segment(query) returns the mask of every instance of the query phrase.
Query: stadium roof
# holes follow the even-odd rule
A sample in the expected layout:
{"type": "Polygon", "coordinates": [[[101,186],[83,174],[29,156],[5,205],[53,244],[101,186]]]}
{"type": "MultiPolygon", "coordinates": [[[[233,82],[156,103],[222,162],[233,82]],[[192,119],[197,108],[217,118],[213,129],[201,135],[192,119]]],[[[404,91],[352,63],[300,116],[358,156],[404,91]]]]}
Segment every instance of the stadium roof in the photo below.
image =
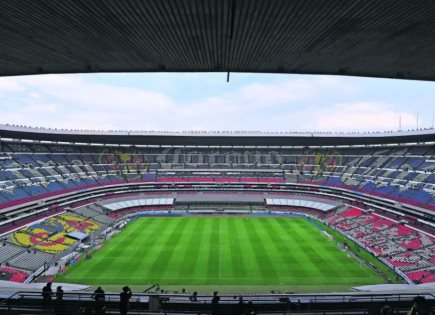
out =
{"type": "Polygon", "coordinates": [[[314,133],[310,132],[285,132],[233,131],[185,131],[181,132],[171,131],[103,131],[50,129],[8,125],[0,125],[0,138],[19,139],[42,141],[84,143],[118,144],[137,145],[165,145],[184,146],[188,145],[199,146],[323,146],[393,144],[404,143],[435,143],[435,129],[415,130],[396,132],[347,133],[337,132],[314,133]]]}
{"type": "Polygon", "coordinates": [[[103,0],[43,0],[37,1],[15,0],[0,2],[0,76],[53,73],[184,71],[332,74],[426,80],[435,80],[435,1],[429,0],[414,1],[406,0],[317,0],[103,0]]]}

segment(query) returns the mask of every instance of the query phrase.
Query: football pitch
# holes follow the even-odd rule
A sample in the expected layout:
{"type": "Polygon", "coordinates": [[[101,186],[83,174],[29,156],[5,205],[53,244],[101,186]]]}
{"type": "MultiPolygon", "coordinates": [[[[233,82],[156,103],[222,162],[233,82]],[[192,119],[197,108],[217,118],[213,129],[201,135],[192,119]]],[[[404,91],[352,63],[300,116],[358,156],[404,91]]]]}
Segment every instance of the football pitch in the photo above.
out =
{"type": "Polygon", "coordinates": [[[132,222],[121,232],[105,243],[103,247],[94,253],[91,259],[81,261],[67,270],[57,281],[94,285],[149,285],[153,284],[179,286],[209,286],[226,292],[226,287],[236,286],[254,289],[260,287],[264,289],[288,286],[305,287],[315,291],[330,286],[343,289],[358,285],[377,284],[385,282],[378,274],[337,248],[336,243],[324,235],[319,228],[304,218],[290,217],[247,217],[147,217],[139,218],[132,222]]]}

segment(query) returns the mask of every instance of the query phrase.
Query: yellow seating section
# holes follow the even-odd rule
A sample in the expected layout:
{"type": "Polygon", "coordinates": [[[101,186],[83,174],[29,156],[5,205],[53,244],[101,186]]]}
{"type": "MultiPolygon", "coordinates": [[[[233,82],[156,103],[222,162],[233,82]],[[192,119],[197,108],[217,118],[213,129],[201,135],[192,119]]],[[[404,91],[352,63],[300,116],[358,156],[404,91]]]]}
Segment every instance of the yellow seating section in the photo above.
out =
{"type": "Polygon", "coordinates": [[[70,246],[77,242],[75,240],[67,237],[66,235],[71,232],[78,231],[88,234],[101,228],[101,226],[93,220],[71,214],[66,214],[66,213],[48,219],[44,222],[54,227],[56,226],[60,228],[59,224],[62,226],[63,230],[55,234],[43,228],[39,225],[32,228],[32,226],[23,228],[14,232],[10,235],[13,242],[17,245],[26,247],[30,247],[32,246],[38,250],[49,253],[55,254],[66,250],[70,246]]]}

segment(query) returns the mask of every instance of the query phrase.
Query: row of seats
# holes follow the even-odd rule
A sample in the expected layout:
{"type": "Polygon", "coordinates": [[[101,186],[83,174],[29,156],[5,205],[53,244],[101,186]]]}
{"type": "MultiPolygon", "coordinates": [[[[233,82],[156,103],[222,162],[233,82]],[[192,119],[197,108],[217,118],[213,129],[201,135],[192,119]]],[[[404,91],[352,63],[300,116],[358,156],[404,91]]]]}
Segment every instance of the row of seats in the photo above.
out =
{"type": "Polygon", "coordinates": [[[265,162],[274,163],[282,163],[286,161],[294,161],[298,156],[300,161],[312,162],[316,161],[332,165],[355,161],[355,157],[364,157],[357,162],[365,167],[372,164],[396,166],[406,165],[426,167],[434,164],[426,161],[426,157],[435,156],[434,149],[430,146],[422,146],[378,148],[304,149],[263,149],[201,148],[182,148],[178,147],[172,148],[118,148],[114,149],[83,146],[74,146],[54,144],[30,144],[5,142],[3,150],[7,152],[21,153],[21,162],[32,164],[37,160],[45,162],[51,160],[72,162],[73,160],[94,163],[102,161],[108,162],[112,161],[123,162],[162,161],[176,163],[195,163],[213,160],[217,163],[261,163],[265,162]],[[45,156],[50,152],[50,158],[45,156]],[[391,157],[386,160],[385,156],[391,157]]]}
{"type": "Polygon", "coordinates": [[[17,282],[22,283],[28,278],[29,274],[28,272],[15,268],[10,267],[0,266],[0,280],[7,281],[17,282]]]}
{"type": "Polygon", "coordinates": [[[14,257],[6,262],[5,264],[12,267],[22,269],[30,272],[34,272],[47,263],[51,262],[53,258],[53,255],[39,251],[23,251],[23,252],[14,257]]]}
{"type": "Polygon", "coordinates": [[[0,246],[0,264],[6,261],[12,257],[16,255],[24,250],[22,247],[16,246],[6,242],[2,242],[2,243],[0,246]]]}
{"type": "Polygon", "coordinates": [[[105,211],[98,206],[96,205],[88,205],[88,206],[76,208],[72,210],[75,213],[83,217],[85,217],[92,220],[105,225],[109,225],[115,222],[117,220],[115,220],[108,215],[107,216],[106,211],[105,211]]]}

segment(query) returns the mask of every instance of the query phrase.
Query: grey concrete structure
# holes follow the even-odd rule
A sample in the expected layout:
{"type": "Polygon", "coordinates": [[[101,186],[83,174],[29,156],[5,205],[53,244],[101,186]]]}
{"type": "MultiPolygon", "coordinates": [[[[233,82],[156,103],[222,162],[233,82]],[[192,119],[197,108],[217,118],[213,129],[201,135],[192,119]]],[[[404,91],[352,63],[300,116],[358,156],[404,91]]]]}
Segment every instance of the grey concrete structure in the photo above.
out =
{"type": "Polygon", "coordinates": [[[368,1],[348,0],[268,0],[122,0],[88,1],[66,0],[43,0],[37,1],[18,0],[0,2],[0,76],[54,73],[119,72],[171,72],[176,71],[219,72],[296,73],[346,75],[426,80],[435,80],[435,18],[435,2],[428,0],[415,1],[403,0],[368,1]]]}

